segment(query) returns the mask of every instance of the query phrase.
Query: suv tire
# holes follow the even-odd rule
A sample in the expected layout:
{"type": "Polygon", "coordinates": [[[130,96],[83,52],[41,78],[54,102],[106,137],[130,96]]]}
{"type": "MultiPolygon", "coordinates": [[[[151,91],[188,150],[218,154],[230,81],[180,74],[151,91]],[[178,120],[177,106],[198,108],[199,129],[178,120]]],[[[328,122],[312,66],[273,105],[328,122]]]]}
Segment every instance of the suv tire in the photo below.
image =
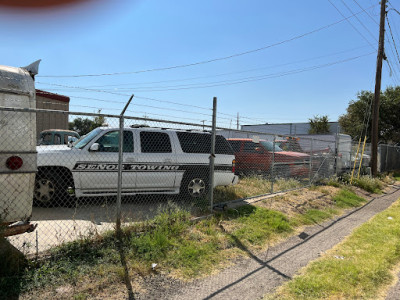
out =
{"type": "Polygon", "coordinates": [[[206,176],[200,172],[196,174],[194,173],[185,174],[181,184],[180,191],[180,196],[186,198],[192,199],[199,198],[206,196],[209,188],[208,176],[206,176]]]}
{"type": "Polygon", "coordinates": [[[34,204],[41,207],[47,207],[60,206],[71,207],[74,203],[74,197],[70,196],[67,191],[71,179],[65,176],[65,175],[62,171],[61,173],[53,171],[44,171],[38,173],[35,180],[34,197],[34,204]]]}

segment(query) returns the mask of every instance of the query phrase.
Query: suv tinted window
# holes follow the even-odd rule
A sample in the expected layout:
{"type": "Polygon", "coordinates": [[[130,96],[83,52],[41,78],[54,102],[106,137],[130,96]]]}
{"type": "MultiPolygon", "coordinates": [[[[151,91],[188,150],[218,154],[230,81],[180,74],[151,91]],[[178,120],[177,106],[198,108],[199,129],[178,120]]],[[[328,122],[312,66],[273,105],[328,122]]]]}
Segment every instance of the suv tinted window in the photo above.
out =
{"type": "MultiPolygon", "coordinates": [[[[211,153],[211,134],[196,133],[190,132],[177,132],[178,138],[181,145],[182,151],[186,153],[211,153]]],[[[230,145],[223,136],[217,135],[216,136],[215,154],[234,154],[230,145]]]]}
{"type": "Polygon", "coordinates": [[[169,136],[167,133],[157,132],[148,132],[142,131],[141,133],[140,131],[141,151],[143,153],[168,153],[172,152],[171,144],[169,136]]]}
{"type": "MultiPolygon", "coordinates": [[[[99,145],[99,152],[118,152],[119,150],[119,132],[117,131],[112,131],[107,133],[101,137],[96,141],[99,145]]],[[[124,131],[123,135],[123,151],[126,152],[134,152],[133,149],[133,135],[131,131],[124,131]]]]}

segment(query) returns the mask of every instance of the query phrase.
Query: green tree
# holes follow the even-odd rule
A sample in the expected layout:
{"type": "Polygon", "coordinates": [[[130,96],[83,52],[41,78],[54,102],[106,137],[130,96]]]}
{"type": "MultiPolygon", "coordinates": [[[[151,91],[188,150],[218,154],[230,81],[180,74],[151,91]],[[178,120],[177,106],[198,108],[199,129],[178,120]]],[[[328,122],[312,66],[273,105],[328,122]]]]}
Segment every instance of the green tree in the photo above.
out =
{"type": "Polygon", "coordinates": [[[309,133],[310,134],[320,134],[329,133],[330,126],[329,125],[329,120],[327,115],[322,116],[318,116],[318,115],[313,118],[310,118],[309,121],[310,126],[309,133]]]}
{"type": "MultiPolygon", "coordinates": [[[[84,118],[78,117],[80,118],[76,118],[71,122],[69,122],[69,129],[78,132],[81,136],[86,134],[93,130],[94,129],[101,126],[105,123],[105,117],[103,116],[96,116],[93,120],[88,118],[84,118]]],[[[102,111],[100,110],[97,112],[99,113],[102,111]]]]}
{"type": "MultiPolygon", "coordinates": [[[[339,122],[343,132],[350,135],[354,139],[358,139],[366,134],[368,143],[370,140],[371,125],[372,109],[371,103],[373,103],[374,93],[369,91],[361,91],[357,96],[357,100],[351,100],[349,103],[346,114],[339,117],[339,122]]],[[[378,137],[380,141],[387,143],[396,143],[400,142],[400,86],[395,87],[389,87],[380,95],[379,130],[378,137]]]]}

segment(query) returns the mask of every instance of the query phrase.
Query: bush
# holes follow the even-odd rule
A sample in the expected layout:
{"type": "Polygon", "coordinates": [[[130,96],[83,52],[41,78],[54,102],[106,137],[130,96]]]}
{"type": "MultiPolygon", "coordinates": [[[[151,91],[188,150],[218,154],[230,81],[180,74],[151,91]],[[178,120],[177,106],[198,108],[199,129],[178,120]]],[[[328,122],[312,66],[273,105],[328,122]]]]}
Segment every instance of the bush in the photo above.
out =
{"type": "Polygon", "coordinates": [[[353,179],[353,180],[352,184],[368,192],[373,193],[379,193],[382,191],[383,187],[383,186],[379,179],[375,178],[372,178],[368,176],[363,176],[358,179],[353,179]]]}

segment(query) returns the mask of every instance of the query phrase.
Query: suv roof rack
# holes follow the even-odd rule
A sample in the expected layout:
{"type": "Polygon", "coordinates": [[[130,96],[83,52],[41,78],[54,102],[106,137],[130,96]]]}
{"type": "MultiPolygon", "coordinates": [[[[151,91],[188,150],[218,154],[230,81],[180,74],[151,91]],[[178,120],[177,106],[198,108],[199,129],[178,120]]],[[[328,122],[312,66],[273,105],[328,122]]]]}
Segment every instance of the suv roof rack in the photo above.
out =
{"type": "Polygon", "coordinates": [[[131,128],[136,128],[151,127],[149,125],[143,124],[135,124],[128,126],[131,128]]]}

